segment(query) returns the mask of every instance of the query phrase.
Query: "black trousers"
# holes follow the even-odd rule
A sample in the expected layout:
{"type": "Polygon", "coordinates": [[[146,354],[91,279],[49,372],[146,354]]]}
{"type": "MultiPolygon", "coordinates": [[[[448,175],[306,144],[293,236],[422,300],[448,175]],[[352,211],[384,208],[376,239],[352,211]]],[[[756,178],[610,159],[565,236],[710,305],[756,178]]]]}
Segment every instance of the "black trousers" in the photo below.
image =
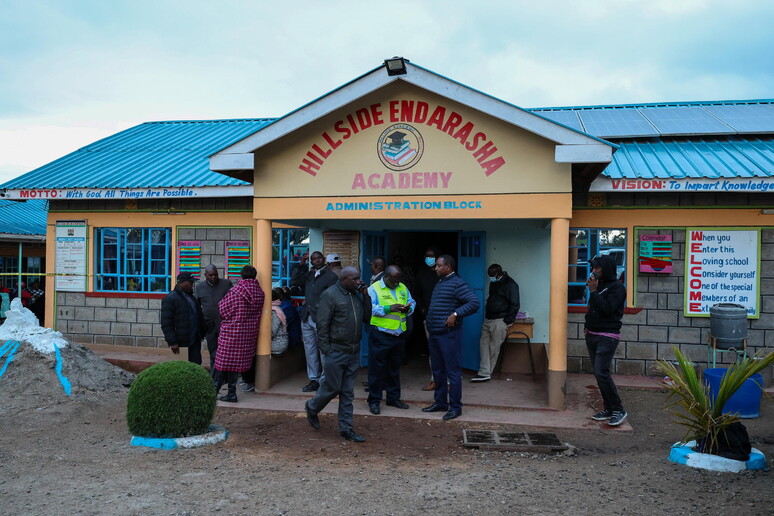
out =
{"type": "Polygon", "coordinates": [[[603,399],[604,409],[610,411],[622,411],[623,409],[620,397],[611,375],[610,368],[619,341],[612,338],[598,335],[586,334],[586,343],[596,380],[603,399]]]}
{"type": "Polygon", "coordinates": [[[188,347],[188,361],[200,365],[202,364],[201,343],[200,339],[196,338],[188,347]]]}
{"type": "Polygon", "coordinates": [[[369,333],[368,378],[369,391],[368,403],[379,403],[382,398],[382,391],[386,390],[387,402],[395,402],[401,399],[400,368],[405,352],[405,334],[396,336],[383,332],[372,326],[369,333]]]}
{"type": "Polygon", "coordinates": [[[205,337],[210,358],[210,371],[214,376],[214,365],[216,354],[219,334],[220,332],[220,325],[214,321],[206,321],[207,327],[207,332],[205,337]]]}

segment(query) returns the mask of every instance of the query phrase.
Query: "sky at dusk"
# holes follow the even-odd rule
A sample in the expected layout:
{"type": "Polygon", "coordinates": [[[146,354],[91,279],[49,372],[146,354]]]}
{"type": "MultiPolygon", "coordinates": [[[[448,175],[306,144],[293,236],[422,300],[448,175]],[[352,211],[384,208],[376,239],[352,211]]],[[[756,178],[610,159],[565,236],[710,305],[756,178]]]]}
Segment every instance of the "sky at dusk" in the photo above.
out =
{"type": "Polygon", "coordinates": [[[724,2],[711,0],[487,1],[474,2],[417,0],[401,3],[329,0],[325,2],[211,1],[0,0],[0,184],[106,136],[146,121],[279,117],[381,65],[384,59],[398,55],[432,71],[521,107],[561,106],[682,101],[774,98],[774,30],[774,2],[743,0],[724,2]]]}

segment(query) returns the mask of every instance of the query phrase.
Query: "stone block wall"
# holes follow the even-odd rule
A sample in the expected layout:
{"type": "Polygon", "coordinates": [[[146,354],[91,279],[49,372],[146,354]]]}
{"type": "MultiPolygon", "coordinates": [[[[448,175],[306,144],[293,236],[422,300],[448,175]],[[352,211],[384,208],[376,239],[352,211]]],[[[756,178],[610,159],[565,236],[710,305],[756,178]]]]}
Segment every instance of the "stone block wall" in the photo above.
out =
{"type": "Polygon", "coordinates": [[[161,299],[153,299],[88,297],[83,293],[58,292],[57,297],[57,329],[69,340],[83,344],[103,344],[144,347],[166,347],[160,323],[161,299]]]}
{"type": "MultiPolygon", "coordinates": [[[[658,359],[674,360],[673,348],[678,347],[683,354],[703,368],[707,368],[707,337],[711,320],[705,317],[687,317],[683,315],[684,301],[685,229],[652,231],[659,234],[671,234],[673,243],[673,272],[667,275],[636,273],[636,306],[642,310],[635,314],[625,314],[623,318],[622,337],[613,361],[613,374],[651,375],[656,374],[654,366],[658,359]]],[[[760,319],[748,319],[748,355],[774,350],[774,229],[764,228],[761,233],[760,294],[760,319]]],[[[583,336],[584,313],[570,313],[568,317],[568,372],[592,373],[583,336]]],[[[732,363],[736,357],[733,352],[718,353],[717,360],[724,364],[732,363]]]]}

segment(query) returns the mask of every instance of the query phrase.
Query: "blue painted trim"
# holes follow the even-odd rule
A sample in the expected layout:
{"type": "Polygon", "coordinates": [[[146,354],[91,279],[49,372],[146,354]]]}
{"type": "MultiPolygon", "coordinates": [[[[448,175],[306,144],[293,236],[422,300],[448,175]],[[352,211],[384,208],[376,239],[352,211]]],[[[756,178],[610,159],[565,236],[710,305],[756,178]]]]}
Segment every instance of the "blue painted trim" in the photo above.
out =
{"type": "MultiPolygon", "coordinates": [[[[16,352],[20,346],[21,342],[17,341],[10,341],[12,345],[7,348],[9,349],[4,349],[3,354],[0,354],[1,357],[8,350],[8,356],[3,366],[0,370],[0,376],[1,378],[9,365],[12,361],[16,352]]],[[[6,341],[6,346],[8,343],[6,341]]]]}
{"type": "Polygon", "coordinates": [[[54,343],[54,347],[56,358],[56,363],[55,370],[57,375],[66,395],[71,396],[71,384],[68,378],[62,374],[62,369],[63,363],[60,350],[58,346],[54,343]]]}
{"type": "Polygon", "coordinates": [[[131,440],[131,445],[136,446],[141,446],[160,449],[175,449],[178,447],[177,440],[172,438],[149,438],[137,436],[133,436],[131,440]]]}
{"type": "Polygon", "coordinates": [[[715,455],[701,453],[693,450],[696,441],[691,441],[684,444],[676,443],[670,448],[669,460],[675,463],[697,468],[715,471],[736,472],[747,470],[768,470],[768,465],[765,457],[762,452],[753,447],[748,461],[740,461],[729,459],[715,455]]]}
{"type": "Polygon", "coordinates": [[[211,444],[215,444],[227,440],[229,433],[225,428],[219,425],[211,425],[208,433],[203,435],[174,438],[158,438],[135,436],[131,437],[131,446],[141,446],[159,449],[193,448],[211,444]]]}

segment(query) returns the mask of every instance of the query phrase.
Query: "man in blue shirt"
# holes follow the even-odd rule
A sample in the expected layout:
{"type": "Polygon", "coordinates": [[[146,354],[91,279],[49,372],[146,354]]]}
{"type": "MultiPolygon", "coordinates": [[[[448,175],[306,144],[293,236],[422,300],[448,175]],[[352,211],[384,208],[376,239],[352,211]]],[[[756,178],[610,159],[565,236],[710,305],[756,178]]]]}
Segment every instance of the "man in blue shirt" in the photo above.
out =
{"type": "Polygon", "coordinates": [[[413,314],[416,304],[407,288],[401,281],[402,273],[399,267],[390,264],[385,270],[382,278],[372,284],[367,290],[371,300],[372,315],[370,320],[368,370],[369,395],[368,399],[369,409],[372,414],[379,414],[382,395],[382,391],[386,390],[386,405],[402,409],[408,409],[409,405],[401,401],[400,367],[405,351],[407,332],[407,317],[413,314]]]}

